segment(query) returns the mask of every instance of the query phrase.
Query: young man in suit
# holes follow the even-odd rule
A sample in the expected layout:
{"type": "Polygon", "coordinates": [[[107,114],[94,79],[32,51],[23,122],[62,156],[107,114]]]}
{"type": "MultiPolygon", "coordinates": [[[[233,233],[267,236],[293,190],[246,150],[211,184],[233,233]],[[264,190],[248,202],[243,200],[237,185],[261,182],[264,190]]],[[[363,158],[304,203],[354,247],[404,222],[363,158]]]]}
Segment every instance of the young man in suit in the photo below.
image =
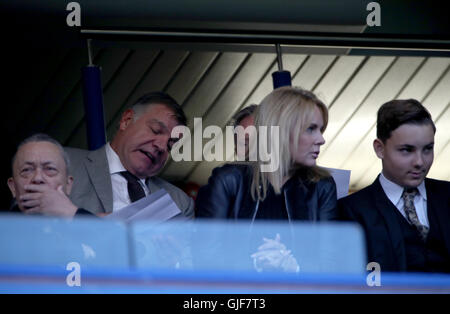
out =
{"type": "Polygon", "coordinates": [[[157,176],[167,160],[172,146],[177,139],[171,137],[172,128],[179,125],[186,125],[186,117],[180,105],[170,96],[161,92],[153,92],[144,95],[129,109],[124,112],[121,118],[118,129],[112,141],[94,151],[89,151],[72,148],[66,148],[71,160],[71,168],[74,178],[74,184],[70,198],[79,207],[85,208],[95,214],[105,215],[118,210],[141,198],[162,188],[167,191],[181,211],[181,216],[192,218],[194,214],[194,201],[181,190],[157,176]]]}
{"type": "Polygon", "coordinates": [[[434,154],[434,136],[436,129],[430,114],[424,106],[414,99],[394,100],[382,105],[378,112],[377,121],[377,138],[373,143],[375,153],[382,162],[382,172],[372,184],[362,190],[342,199],[338,202],[340,211],[344,219],[358,222],[363,228],[366,234],[368,262],[379,262],[382,271],[441,272],[450,272],[450,182],[428,179],[426,176],[433,162],[434,154]]]}

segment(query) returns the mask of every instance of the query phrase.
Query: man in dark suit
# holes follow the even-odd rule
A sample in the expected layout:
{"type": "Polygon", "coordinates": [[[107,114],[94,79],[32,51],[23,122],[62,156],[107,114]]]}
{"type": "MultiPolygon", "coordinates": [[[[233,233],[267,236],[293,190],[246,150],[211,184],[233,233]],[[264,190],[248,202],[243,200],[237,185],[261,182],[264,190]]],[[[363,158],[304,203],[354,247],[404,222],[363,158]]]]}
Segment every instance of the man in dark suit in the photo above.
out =
{"type": "Polygon", "coordinates": [[[433,162],[434,154],[434,135],[436,130],[430,114],[424,106],[414,99],[394,100],[386,103],[379,109],[377,119],[377,137],[373,144],[375,152],[382,162],[382,172],[372,184],[362,190],[342,199],[337,203],[344,219],[358,222],[365,230],[367,245],[368,261],[379,263],[382,271],[443,272],[450,272],[450,182],[428,179],[426,176],[433,162]]]}
{"type": "Polygon", "coordinates": [[[112,141],[94,151],[89,151],[72,148],[66,148],[71,160],[71,171],[74,177],[74,183],[70,197],[73,203],[78,207],[85,208],[95,214],[104,215],[117,211],[133,202],[162,188],[167,191],[181,211],[180,216],[192,218],[194,214],[194,201],[181,190],[157,176],[167,160],[172,146],[178,140],[170,136],[173,128],[179,125],[186,125],[186,117],[180,105],[170,96],[161,92],[153,92],[144,95],[129,109],[124,112],[121,118],[118,129],[112,141]]]}

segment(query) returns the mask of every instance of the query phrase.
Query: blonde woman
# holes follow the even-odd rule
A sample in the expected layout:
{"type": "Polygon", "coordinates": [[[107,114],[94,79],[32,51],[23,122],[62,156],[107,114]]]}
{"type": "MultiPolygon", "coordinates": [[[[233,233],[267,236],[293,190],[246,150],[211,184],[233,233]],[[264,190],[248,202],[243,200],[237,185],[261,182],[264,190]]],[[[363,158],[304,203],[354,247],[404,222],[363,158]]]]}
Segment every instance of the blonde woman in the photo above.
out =
{"type": "MultiPolygon", "coordinates": [[[[316,165],[316,160],[320,152],[320,148],[325,142],[322,134],[325,130],[328,122],[328,114],[327,107],[311,92],[296,87],[283,87],[275,90],[265,97],[257,109],[255,125],[258,131],[262,126],[270,129],[273,125],[279,128],[279,138],[267,138],[269,147],[272,141],[279,141],[279,167],[271,172],[261,172],[264,162],[259,160],[251,165],[238,167],[227,165],[215,169],[206,186],[200,189],[197,201],[197,217],[245,219],[257,220],[261,219],[278,220],[297,220],[320,221],[337,219],[336,200],[336,186],[330,174],[316,165]]],[[[265,140],[258,134],[258,141],[265,140]]]]}

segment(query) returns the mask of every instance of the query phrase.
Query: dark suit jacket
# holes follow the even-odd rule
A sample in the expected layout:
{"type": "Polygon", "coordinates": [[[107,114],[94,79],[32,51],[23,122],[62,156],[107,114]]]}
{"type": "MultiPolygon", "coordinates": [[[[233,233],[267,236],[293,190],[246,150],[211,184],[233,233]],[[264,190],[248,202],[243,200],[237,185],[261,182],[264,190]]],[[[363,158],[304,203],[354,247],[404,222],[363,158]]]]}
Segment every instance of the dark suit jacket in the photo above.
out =
{"type": "MultiPolygon", "coordinates": [[[[355,221],[361,224],[365,231],[367,244],[368,262],[378,262],[382,270],[389,271],[406,271],[407,266],[406,259],[405,247],[401,230],[399,225],[395,206],[390,202],[377,178],[371,185],[361,190],[338,201],[338,206],[341,217],[345,220],[355,221]]],[[[438,225],[447,251],[450,255],[450,182],[442,181],[431,179],[425,179],[425,183],[427,194],[427,210],[429,214],[431,210],[437,218],[438,225]]]]}
{"type": "MultiPolygon", "coordinates": [[[[196,202],[196,217],[231,219],[251,219],[261,204],[252,199],[250,190],[251,182],[251,170],[250,166],[239,164],[228,164],[214,169],[207,185],[202,187],[199,191],[196,202]]],[[[293,220],[322,221],[336,220],[338,216],[336,204],[336,186],[334,180],[331,176],[323,179],[316,183],[305,183],[298,176],[294,176],[284,184],[286,185],[282,188],[282,192],[285,204],[279,202],[271,203],[268,206],[276,210],[287,211],[288,219],[293,220]]],[[[274,194],[271,189],[267,192],[274,194]]],[[[262,202],[269,202],[267,199],[262,202]]]]}
{"type": "MultiPolygon", "coordinates": [[[[113,208],[113,201],[111,177],[109,172],[109,168],[106,155],[105,145],[97,150],[91,151],[73,148],[65,148],[70,158],[70,171],[74,178],[74,183],[70,197],[72,201],[76,206],[84,208],[93,213],[111,213],[113,208]]],[[[147,185],[151,193],[155,192],[162,188],[167,191],[181,211],[181,215],[192,219],[194,215],[194,202],[189,196],[180,189],[160,178],[155,176],[147,179],[147,185]]]]}

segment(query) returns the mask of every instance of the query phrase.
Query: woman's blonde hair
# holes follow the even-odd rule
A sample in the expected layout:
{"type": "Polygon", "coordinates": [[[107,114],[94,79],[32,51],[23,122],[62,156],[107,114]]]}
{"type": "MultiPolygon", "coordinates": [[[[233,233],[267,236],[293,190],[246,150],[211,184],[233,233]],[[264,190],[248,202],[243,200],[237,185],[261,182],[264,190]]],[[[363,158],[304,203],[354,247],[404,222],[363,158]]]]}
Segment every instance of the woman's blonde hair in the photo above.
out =
{"type": "MultiPolygon", "coordinates": [[[[280,194],[283,183],[283,179],[297,172],[301,173],[301,178],[307,181],[316,182],[325,177],[330,176],[327,171],[316,166],[310,167],[299,165],[293,161],[290,142],[292,142],[294,151],[298,150],[298,143],[300,134],[308,128],[313,118],[314,113],[316,106],[321,111],[324,124],[321,133],[325,131],[328,121],[328,111],[326,105],[316,97],[315,93],[296,87],[282,87],[275,90],[265,97],[257,108],[255,123],[258,131],[260,126],[265,126],[269,128],[272,126],[279,126],[279,155],[280,157],[278,169],[273,172],[261,172],[261,164],[263,164],[259,158],[253,165],[253,178],[251,188],[251,193],[254,200],[264,200],[266,196],[269,183],[273,188],[276,194],[280,194]]],[[[259,135],[257,140],[268,140],[267,147],[272,147],[269,142],[273,140],[269,135],[267,139],[261,139],[259,135]]],[[[267,134],[272,134],[269,130],[267,134]]]]}

